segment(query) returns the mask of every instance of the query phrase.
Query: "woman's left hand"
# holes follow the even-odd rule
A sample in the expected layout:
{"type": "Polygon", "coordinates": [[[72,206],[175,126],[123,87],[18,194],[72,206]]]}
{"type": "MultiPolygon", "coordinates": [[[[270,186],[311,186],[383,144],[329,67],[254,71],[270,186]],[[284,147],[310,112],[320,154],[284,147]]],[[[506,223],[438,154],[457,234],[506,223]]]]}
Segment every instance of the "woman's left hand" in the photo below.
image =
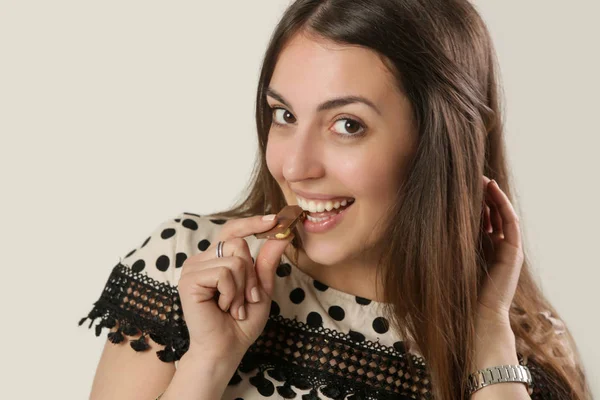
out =
{"type": "Polygon", "coordinates": [[[478,298],[478,308],[477,325],[483,327],[498,326],[510,326],[509,312],[517,286],[524,258],[521,237],[520,223],[512,205],[507,196],[495,182],[483,175],[484,201],[484,227],[486,234],[484,245],[484,250],[488,268],[488,275],[482,285],[480,294],[478,298]]]}

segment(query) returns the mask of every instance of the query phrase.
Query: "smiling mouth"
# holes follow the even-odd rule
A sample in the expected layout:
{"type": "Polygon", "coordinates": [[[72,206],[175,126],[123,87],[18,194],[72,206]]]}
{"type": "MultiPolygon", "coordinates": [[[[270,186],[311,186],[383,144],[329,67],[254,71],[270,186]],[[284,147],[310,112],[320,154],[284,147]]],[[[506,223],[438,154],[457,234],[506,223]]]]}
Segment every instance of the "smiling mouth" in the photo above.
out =
{"type": "Polygon", "coordinates": [[[355,202],[353,201],[349,202],[346,202],[346,204],[342,206],[341,203],[338,208],[334,208],[329,211],[318,212],[314,212],[306,211],[306,218],[311,222],[316,222],[314,223],[325,221],[342,212],[351,206],[355,202]]]}

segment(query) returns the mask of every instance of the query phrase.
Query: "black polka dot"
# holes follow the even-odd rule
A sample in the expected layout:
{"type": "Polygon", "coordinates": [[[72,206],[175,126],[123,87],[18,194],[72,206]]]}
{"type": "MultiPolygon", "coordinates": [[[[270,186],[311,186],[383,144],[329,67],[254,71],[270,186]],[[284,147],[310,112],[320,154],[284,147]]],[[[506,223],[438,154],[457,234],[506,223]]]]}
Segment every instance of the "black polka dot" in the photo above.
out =
{"type": "Polygon", "coordinates": [[[270,316],[278,316],[280,313],[280,308],[276,302],[272,300],[270,310],[270,316]]]}
{"type": "Polygon", "coordinates": [[[141,272],[145,267],[145,261],[141,259],[132,264],[132,267],[131,267],[134,272],[141,272]]]}
{"type": "Polygon", "coordinates": [[[196,230],[198,229],[198,225],[194,220],[190,219],[185,219],[184,221],[183,219],[182,225],[187,228],[195,231],[196,230]]]}
{"type": "Polygon", "coordinates": [[[198,249],[201,251],[205,251],[211,244],[209,240],[205,239],[202,239],[198,244],[198,249]]]}
{"type": "Polygon", "coordinates": [[[313,285],[315,288],[321,291],[324,291],[328,289],[329,287],[326,285],[317,280],[314,280],[313,285]]]}
{"type": "Polygon", "coordinates": [[[125,258],[127,258],[134,254],[136,251],[136,249],[133,250],[126,255],[125,258]]]}
{"type": "Polygon", "coordinates": [[[213,224],[221,225],[225,224],[227,220],[225,219],[210,219],[210,222],[215,223],[213,224]]]}
{"type": "Polygon", "coordinates": [[[372,302],[370,301],[372,300],[357,296],[356,297],[356,302],[361,305],[368,305],[372,302]]]}
{"type": "Polygon", "coordinates": [[[362,333],[356,331],[350,330],[349,333],[350,339],[356,342],[364,342],[366,338],[365,337],[362,333]]]}
{"type": "Polygon", "coordinates": [[[376,332],[381,334],[386,333],[389,329],[389,323],[386,318],[381,317],[377,317],[373,322],[372,327],[373,325],[373,328],[376,332]]]}
{"type": "Polygon", "coordinates": [[[291,265],[287,263],[282,263],[284,264],[280,264],[277,268],[276,273],[279,277],[285,277],[290,275],[291,273],[291,265]]]}
{"type": "Polygon", "coordinates": [[[405,345],[403,341],[398,341],[394,343],[393,346],[396,351],[400,353],[405,353],[406,351],[405,345]]]}
{"type": "Polygon", "coordinates": [[[184,253],[180,252],[176,254],[176,268],[181,268],[183,264],[187,258],[187,255],[184,253]]]}
{"type": "Polygon", "coordinates": [[[176,232],[175,229],[171,228],[166,228],[168,229],[164,229],[161,233],[161,237],[164,239],[167,239],[172,237],[174,236],[176,232]]]}
{"type": "Polygon", "coordinates": [[[141,246],[141,248],[145,247],[148,243],[150,241],[151,237],[148,237],[143,243],[141,246]]]}
{"type": "Polygon", "coordinates": [[[334,320],[341,321],[343,320],[345,316],[345,312],[341,307],[337,306],[334,305],[329,308],[328,312],[329,314],[334,320]]]}
{"type": "Polygon", "coordinates": [[[312,327],[319,327],[323,325],[323,321],[321,315],[316,312],[310,312],[307,317],[307,324],[312,327]]]}
{"type": "Polygon", "coordinates": [[[170,262],[170,261],[169,257],[165,255],[162,255],[158,257],[156,261],[156,265],[157,269],[164,272],[165,271],[169,268],[170,262]]]}
{"type": "Polygon", "coordinates": [[[179,223],[181,220],[182,219],[178,218],[173,220],[176,222],[179,223]]]}
{"type": "Polygon", "coordinates": [[[297,288],[291,291],[289,298],[295,304],[300,304],[305,298],[305,293],[303,289],[301,288],[297,288]]]}

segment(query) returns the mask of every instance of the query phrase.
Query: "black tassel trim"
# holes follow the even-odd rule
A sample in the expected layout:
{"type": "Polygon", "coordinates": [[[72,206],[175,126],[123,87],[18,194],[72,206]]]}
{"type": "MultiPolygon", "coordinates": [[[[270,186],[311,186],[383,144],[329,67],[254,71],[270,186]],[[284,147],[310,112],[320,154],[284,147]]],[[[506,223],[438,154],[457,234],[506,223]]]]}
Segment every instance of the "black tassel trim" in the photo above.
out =
{"type": "Polygon", "coordinates": [[[118,329],[113,332],[109,332],[107,338],[111,343],[116,344],[123,342],[126,336],[138,336],[141,332],[141,337],[131,340],[130,345],[132,349],[138,352],[150,349],[147,337],[165,348],[156,352],[158,358],[164,362],[173,362],[181,359],[189,347],[189,334],[184,319],[177,287],[152,279],[144,273],[136,273],[129,267],[120,263],[113,269],[100,297],[86,317],[82,318],[77,322],[80,327],[86,320],[90,319],[89,329],[93,326],[95,320],[101,319],[95,327],[95,335],[100,336],[104,327],[111,329],[118,325],[118,329]]]}
{"type": "Polygon", "coordinates": [[[333,399],[338,400],[342,400],[346,397],[344,389],[336,387],[336,385],[332,384],[329,385],[322,388],[321,387],[321,392],[326,396],[333,399]]]}
{"type": "Polygon", "coordinates": [[[116,344],[121,343],[124,339],[124,338],[123,334],[119,331],[114,331],[116,332],[110,332],[108,335],[108,340],[112,343],[116,344]]]}
{"type": "Polygon", "coordinates": [[[150,347],[148,343],[147,343],[144,335],[143,335],[138,339],[134,340],[130,342],[130,346],[136,351],[144,351],[149,349],[150,347]]]}
{"type": "Polygon", "coordinates": [[[122,329],[123,333],[128,336],[135,336],[139,334],[139,329],[134,326],[130,325],[124,325],[122,329]]]}
{"type": "Polygon", "coordinates": [[[290,384],[287,381],[283,386],[279,386],[277,387],[277,391],[283,398],[290,399],[297,397],[297,393],[293,391],[290,384]]]}
{"type": "Polygon", "coordinates": [[[311,393],[302,396],[302,400],[320,400],[316,389],[314,389],[309,392],[311,393]]]}
{"type": "MultiPolygon", "coordinates": [[[[348,335],[331,330],[313,329],[296,320],[290,320],[280,316],[271,316],[260,337],[251,345],[238,366],[237,370],[246,374],[257,373],[248,380],[264,397],[274,395],[272,381],[264,377],[265,373],[275,381],[283,383],[275,388],[278,395],[282,398],[290,399],[299,397],[296,389],[310,392],[301,396],[302,400],[317,400],[323,398],[342,400],[349,397],[353,400],[427,400],[432,398],[429,384],[424,381],[429,378],[422,359],[413,354],[398,351],[393,347],[387,347],[377,342],[363,341],[356,344],[348,335]],[[414,370],[408,369],[407,357],[412,357],[414,370]],[[289,343],[293,343],[293,351],[289,351],[289,343]]],[[[239,381],[233,378],[229,384],[235,384],[239,381]]]]}
{"type": "MultiPolygon", "coordinates": [[[[358,382],[352,382],[344,378],[313,369],[302,367],[296,364],[290,364],[283,361],[275,361],[271,358],[267,359],[264,354],[257,356],[246,353],[238,368],[239,371],[247,373],[258,368],[256,374],[248,380],[262,396],[269,396],[274,395],[274,388],[272,382],[265,378],[264,373],[284,384],[276,387],[277,393],[283,398],[290,399],[299,396],[293,389],[310,390],[309,394],[302,395],[302,400],[319,400],[324,397],[336,400],[342,400],[346,398],[353,400],[399,400],[430,399],[427,394],[417,397],[403,393],[396,393],[381,389],[370,388],[358,382]],[[263,361],[258,361],[259,357],[263,361]]],[[[242,380],[236,371],[228,385],[235,385],[242,380]]]]}
{"type": "Polygon", "coordinates": [[[235,385],[242,381],[242,377],[236,372],[232,377],[229,382],[228,385],[235,385]]]}

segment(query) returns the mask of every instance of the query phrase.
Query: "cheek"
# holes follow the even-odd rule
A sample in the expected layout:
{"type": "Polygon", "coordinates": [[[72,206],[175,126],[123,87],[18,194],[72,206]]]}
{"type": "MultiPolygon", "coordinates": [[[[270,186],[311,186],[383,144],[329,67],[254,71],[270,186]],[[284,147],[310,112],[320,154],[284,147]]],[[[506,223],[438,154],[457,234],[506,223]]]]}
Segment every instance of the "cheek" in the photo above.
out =
{"type": "Polygon", "coordinates": [[[283,180],[283,166],[284,156],[285,152],[282,145],[276,141],[272,140],[267,141],[266,154],[266,162],[268,169],[273,177],[280,182],[283,180]]]}
{"type": "Polygon", "coordinates": [[[350,192],[353,195],[366,201],[374,200],[381,205],[383,199],[388,197],[391,193],[395,193],[396,188],[391,186],[397,181],[394,178],[397,172],[386,160],[380,157],[374,158],[370,156],[371,152],[363,154],[357,154],[352,157],[346,157],[338,162],[336,166],[333,166],[338,172],[339,179],[350,192]]]}

